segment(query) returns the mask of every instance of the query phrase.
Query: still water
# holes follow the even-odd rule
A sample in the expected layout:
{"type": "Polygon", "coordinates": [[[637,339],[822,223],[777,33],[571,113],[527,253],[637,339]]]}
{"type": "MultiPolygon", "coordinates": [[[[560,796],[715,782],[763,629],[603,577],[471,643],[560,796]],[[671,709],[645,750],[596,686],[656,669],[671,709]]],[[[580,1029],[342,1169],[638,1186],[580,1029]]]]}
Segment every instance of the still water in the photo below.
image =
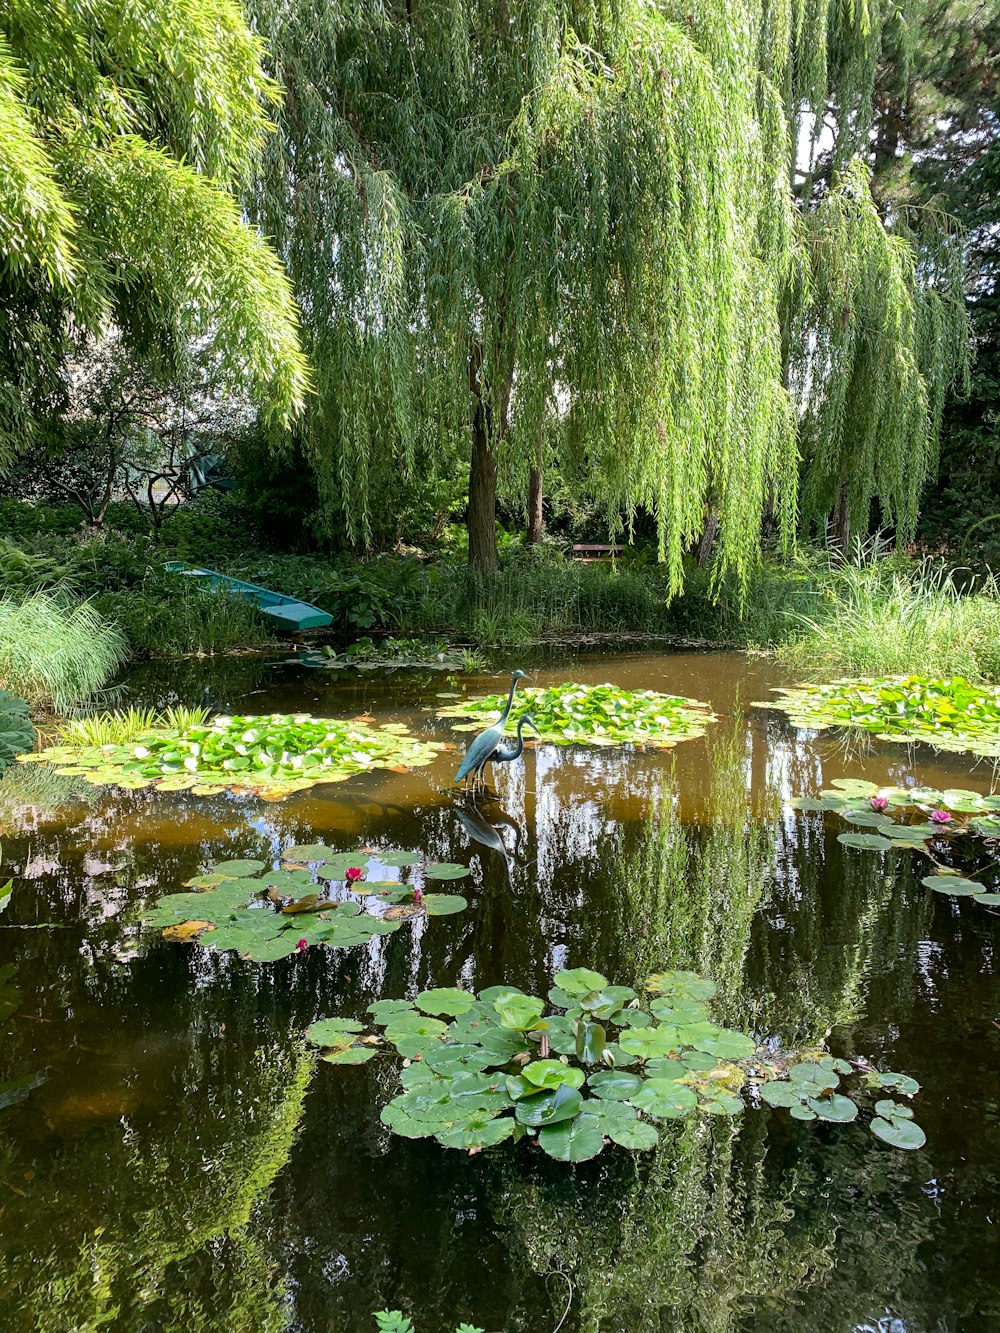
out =
{"type": "MultiPolygon", "coordinates": [[[[403,1308],[421,1333],[450,1333],[462,1319],[498,1333],[822,1333],[989,1333],[1000,1328],[1000,921],[996,912],[924,889],[919,854],[866,855],[836,842],[837,825],[787,805],[842,775],[990,790],[991,768],[890,744],[859,752],[836,738],[795,731],[780,714],[748,707],[782,681],[771,665],[736,655],[678,654],[569,657],[536,665],[532,684],[605,681],[701,697],[719,714],[708,735],[665,752],[541,747],[496,776],[497,800],[470,814],[450,785],[460,747],[411,774],[376,772],[270,804],[248,797],[100,791],[23,766],[0,781],[0,865],[15,885],[0,925],[0,1322],[3,1333],[189,1333],[371,1333],[375,1309],[403,1308]],[[796,1124],[781,1110],[667,1123],[658,1148],[640,1156],[615,1147],[575,1169],[546,1159],[523,1142],[472,1156],[388,1134],[377,1114],[396,1089],[391,1059],[354,1068],[315,1064],[299,1035],[318,1016],[362,1016],[369,1001],[451,984],[477,989],[504,981],[544,995],[559,968],[583,964],[629,985],[662,967],[694,968],[719,982],[719,1016],[768,1040],[814,1042],[914,1075],[924,1087],[914,1106],[929,1141],[920,1152],[896,1152],[875,1140],[864,1125],[796,1124]],[[279,855],[282,846],[319,840],[344,848],[400,846],[469,865],[466,913],[412,925],[351,952],[318,949],[275,964],[255,964],[164,940],[136,923],[137,910],[221,857],[279,855]]],[[[137,703],[206,702],[224,711],[291,711],[403,721],[424,736],[455,739],[433,713],[439,692],[503,688],[501,677],[321,672],[251,658],[164,666],[132,677],[128,697],[137,703]]]]}

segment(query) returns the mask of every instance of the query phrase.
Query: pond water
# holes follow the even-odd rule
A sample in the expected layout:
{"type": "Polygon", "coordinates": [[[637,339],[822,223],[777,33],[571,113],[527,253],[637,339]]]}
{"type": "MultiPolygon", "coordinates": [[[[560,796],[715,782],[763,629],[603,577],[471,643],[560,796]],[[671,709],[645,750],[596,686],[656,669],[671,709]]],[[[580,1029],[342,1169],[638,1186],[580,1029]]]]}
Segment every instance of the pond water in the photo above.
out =
{"type": "MultiPolygon", "coordinates": [[[[966,1333],[1000,1329],[999,914],[922,887],[927,862],[908,850],[873,856],[837,843],[838,822],[787,805],[841,776],[990,790],[991,767],[895,745],[850,750],[839,737],[796,732],[780,714],[748,707],[784,681],[769,663],[731,654],[570,656],[535,664],[533,684],[607,681],[701,697],[719,714],[707,735],[667,751],[540,747],[496,775],[496,799],[469,813],[451,786],[459,748],[411,774],[378,771],[272,804],[254,798],[97,790],[23,766],[0,781],[0,863],[15,885],[0,927],[0,1326],[6,1333],[164,1330],[371,1333],[375,1309],[403,1308],[421,1333],[450,1333],[463,1318],[494,1333],[784,1333],[966,1333]],[[801,1124],[765,1107],[731,1121],[699,1117],[665,1124],[658,1148],[642,1155],[613,1147],[583,1166],[559,1165],[524,1143],[471,1155],[389,1135],[378,1110],[395,1093],[397,1062],[386,1057],[354,1069],[315,1062],[300,1033],[322,1015],[362,1017],[369,1001],[453,984],[476,990],[504,981],[543,996],[560,967],[588,965],[627,985],[662,967],[692,968],[718,981],[718,1016],[763,1038],[815,1043],[914,1075],[924,1087],[914,1105],[928,1145],[912,1153],[879,1144],[864,1125],[801,1124]],[[165,940],[136,922],[136,910],[221,857],[278,857],[282,846],[320,840],[342,848],[397,846],[469,865],[467,912],[411,925],[350,951],[311,949],[301,957],[260,965],[165,940]]],[[[247,658],[138,671],[128,684],[133,702],[205,701],[226,711],[291,711],[403,721],[425,736],[456,739],[432,711],[440,693],[502,689],[502,677],[323,672],[247,658]]]]}

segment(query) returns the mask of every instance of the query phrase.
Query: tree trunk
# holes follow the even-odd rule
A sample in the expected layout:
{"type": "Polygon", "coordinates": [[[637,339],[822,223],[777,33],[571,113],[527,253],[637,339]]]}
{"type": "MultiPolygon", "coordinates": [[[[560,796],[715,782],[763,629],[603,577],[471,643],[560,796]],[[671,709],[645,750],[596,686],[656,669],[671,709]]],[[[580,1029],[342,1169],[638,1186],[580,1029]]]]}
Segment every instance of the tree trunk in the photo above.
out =
{"type": "Polygon", "coordinates": [[[543,529],[543,474],[539,466],[531,469],[529,481],[528,508],[528,519],[525,536],[526,544],[534,544],[541,540],[543,529]]]}
{"type": "Polygon", "coordinates": [[[525,538],[526,544],[534,544],[540,541],[543,533],[543,453],[544,425],[540,425],[538,433],[535,465],[530,471],[528,501],[528,517],[525,538]]]}
{"type": "Polygon", "coordinates": [[[849,494],[848,483],[842,482],[840,486],[836,507],[831,519],[829,533],[829,544],[841,554],[845,559],[849,558],[851,534],[849,494]]]}
{"type": "Polygon", "coordinates": [[[480,401],[476,407],[473,423],[473,445],[470,471],[468,508],[469,562],[471,568],[483,573],[493,573],[497,570],[496,506],[497,463],[491,448],[485,421],[485,409],[480,401]]]}
{"type": "Polygon", "coordinates": [[[706,568],[711,564],[715,543],[720,525],[720,517],[718,511],[711,509],[708,514],[704,530],[699,542],[697,556],[699,567],[706,568]]]}

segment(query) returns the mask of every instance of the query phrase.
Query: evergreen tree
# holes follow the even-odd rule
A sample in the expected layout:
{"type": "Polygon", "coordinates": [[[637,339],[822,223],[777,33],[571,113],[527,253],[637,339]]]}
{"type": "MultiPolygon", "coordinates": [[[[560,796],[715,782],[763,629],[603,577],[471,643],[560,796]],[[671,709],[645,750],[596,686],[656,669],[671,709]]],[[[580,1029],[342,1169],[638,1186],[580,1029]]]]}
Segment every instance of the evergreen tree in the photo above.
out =
{"type": "Polygon", "coordinates": [[[228,384],[249,386],[263,410],[286,421],[302,403],[307,379],[290,289],[271,249],[243,220],[235,195],[251,174],[280,91],[261,69],[262,44],[250,33],[238,0],[46,0],[3,0],[0,4],[0,299],[4,313],[0,338],[0,462],[30,435],[35,418],[56,406],[70,343],[117,325],[136,346],[154,346],[180,357],[193,338],[211,343],[228,384]]]}

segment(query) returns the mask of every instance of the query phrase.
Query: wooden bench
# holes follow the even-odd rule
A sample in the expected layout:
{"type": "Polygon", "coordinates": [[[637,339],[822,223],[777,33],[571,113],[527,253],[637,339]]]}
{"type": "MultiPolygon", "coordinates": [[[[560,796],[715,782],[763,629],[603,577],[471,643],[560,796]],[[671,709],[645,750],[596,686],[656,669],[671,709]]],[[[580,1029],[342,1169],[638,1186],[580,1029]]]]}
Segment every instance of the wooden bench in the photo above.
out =
{"type": "Polygon", "coordinates": [[[590,561],[606,560],[621,554],[622,548],[612,544],[573,544],[572,549],[572,556],[573,560],[590,561]]]}

